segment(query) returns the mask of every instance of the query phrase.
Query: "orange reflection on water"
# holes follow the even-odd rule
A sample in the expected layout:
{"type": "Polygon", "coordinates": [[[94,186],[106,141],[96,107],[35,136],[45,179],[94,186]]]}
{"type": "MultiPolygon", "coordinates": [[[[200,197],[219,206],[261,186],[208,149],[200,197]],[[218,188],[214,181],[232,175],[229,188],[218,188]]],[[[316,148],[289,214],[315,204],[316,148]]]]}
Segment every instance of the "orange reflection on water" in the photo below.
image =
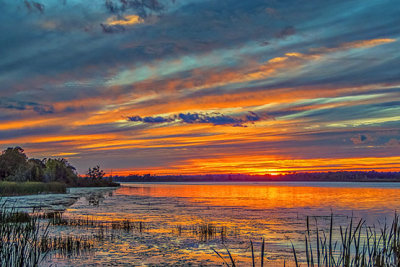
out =
{"type": "Polygon", "coordinates": [[[287,183],[274,182],[254,185],[248,184],[188,184],[159,184],[155,185],[149,184],[127,184],[116,191],[116,194],[127,195],[143,195],[155,197],[173,197],[186,198],[192,202],[201,202],[215,206],[232,206],[258,208],[265,209],[313,207],[355,209],[381,210],[386,208],[394,211],[397,206],[399,208],[400,188],[392,188],[387,184],[385,188],[369,187],[355,187],[350,183],[333,183],[334,188],[326,186],[333,184],[327,183],[314,183],[318,186],[309,186],[305,183],[287,183]]]}

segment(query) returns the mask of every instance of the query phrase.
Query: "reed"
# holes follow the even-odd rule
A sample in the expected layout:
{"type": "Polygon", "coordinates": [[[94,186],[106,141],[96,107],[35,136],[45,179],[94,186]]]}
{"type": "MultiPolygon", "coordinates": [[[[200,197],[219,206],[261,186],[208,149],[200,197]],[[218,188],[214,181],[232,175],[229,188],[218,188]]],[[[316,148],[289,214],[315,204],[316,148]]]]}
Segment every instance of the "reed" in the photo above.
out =
{"type": "MultiPolygon", "coordinates": [[[[181,224],[177,225],[173,228],[173,232],[180,236],[184,234],[195,237],[201,242],[207,242],[219,238],[224,243],[228,235],[232,234],[226,226],[217,226],[211,223],[203,222],[203,223],[191,225],[183,225],[181,224]]],[[[235,231],[233,234],[237,234],[235,231]]]]}
{"type": "Polygon", "coordinates": [[[50,213],[41,214],[40,217],[41,218],[49,219],[50,225],[64,226],[81,227],[85,227],[100,228],[106,230],[122,230],[128,232],[134,231],[143,232],[149,228],[144,221],[136,221],[125,219],[118,221],[108,221],[110,222],[96,220],[88,216],[85,218],[64,218],[62,212],[52,212],[50,213]]]}
{"type": "MultiPolygon", "coordinates": [[[[384,224],[384,226],[378,229],[366,225],[365,220],[361,219],[355,222],[351,217],[349,224],[345,227],[339,226],[340,240],[333,240],[333,233],[335,229],[333,221],[333,215],[331,215],[328,233],[322,230],[318,229],[317,221],[315,219],[315,232],[310,229],[309,219],[307,216],[307,225],[304,242],[305,257],[305,261],[308,267],[320,266],[335,267],[339,266],[348,267],[370,267],[399,266],[400,262],[400,229],[399,218],[396,213],[391,224],[384,224]]],[[[294,246],[292,246],[296,267],[300,266],[297,256],[298,254],[294,246]]]]}
{"type": "Polygon", "coordinates": [[[32,216],[27,213],[16,211],[11,208],[6,208],[6,202],[0,206],[0,266],[10,267],[19,266],[23,267],[34,266],[38,266],[44,259],[50,255],[53,257],[72,257],[91,251],[93,247],[93,237],[61,236],[49,236],[49,231],[50,221],[41,221],[42,218],[48,216],[54,219],[59,218],[58,212],[51,215],[39,215],[35,214],[32,216]]]}
{"type": "MultiPolygon", "coordinates": [[[[213,248],[211,248],[218,257],[222,259],[224,265],[226,265],[229,267],[237,267],[236,262],[233,257],[229,250],[223,242],[223,245],[227,253],[227,259],[220,253],[213,248]]],[[[265,249],[265,241],[263,237],[260,252],[260,258],[259,263],[260,261],[260,267],[264,267],[265,249]]],[[[255,255],[253,242],[250,239],[250,244],[252,260],[252,266],[255,267],[257,258],[255,255]]]]}
{"type": "Polygon", "coordinates": [[[0,266],[23,266],[37,266],[45,257],[48,251],[41,250],[39,243],[42,238],[47,238],[48,234],[48,226],[41,227],[40,223],[37,219],[29,217],[29,215],[14,211],[14,210],[6,209],[4,203],[0,208],[0,266]]]}
{"type": "Polygon", "coordinates": [[[87,237],[65,236],[54,236],[52,237],[42,237],[39,243],[40,250],[43,254],[43,252],[52,251],[52,257],[75,257],[84,254],[90,253],[94,247],[93,238],[87,237]]]}
{"type": "Polygon", "coordinates": [[[39,182],[20,182],[0,181],[0,196],[7,196],[30,195],[36,194],[53,193],[59,193],[61,194],[66,193],[66,185],[58,182],[51,182],[47,183],[39,182]]]}
{"type": "MultiPolygon", "coordinates": [[[[347,226],[335,227],[332,214],[330,217],[329,226],[326,231],[319,229],[317,221],[315,218],[315,230],[311,229],[309,216],[306,220],[306,229],[304,239],[304,248],[300,251],[291,243],[294,265],[298,267],[302,264],[307,264],[307,267],[390,267],[396,267],[400,266],[400,225],[399,217],[396,213],[390,225],[386,223],[380,228],[367,226],[364,218],[356,221],[351,217],[347,226]]],[[[236,262],[232,256],[228,248],[223,244],[227,253],[225,257],[219,252],[212,248],[219,258],[223,260],[224,265],[231,266],[237,266],[236,262]]],[[[252,258],[252,266],[255,266],[256,259],[254,251],[253,242],[250,241],[251,254],[252,258]]],[[[261,246],[260,261],[262,267],[264,264],[264,239],[261,246]]],[[[286,265],[286,259],[283,264],[286,265]]]]}

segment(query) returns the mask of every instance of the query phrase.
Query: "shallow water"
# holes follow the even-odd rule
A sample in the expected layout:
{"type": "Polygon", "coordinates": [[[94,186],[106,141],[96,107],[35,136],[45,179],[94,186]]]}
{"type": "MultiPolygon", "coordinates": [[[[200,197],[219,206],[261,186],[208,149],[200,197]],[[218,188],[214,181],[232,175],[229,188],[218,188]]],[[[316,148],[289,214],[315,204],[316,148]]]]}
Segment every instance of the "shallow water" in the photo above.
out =
{"type": "MultiPolygon", "coordinates": [[[[351,183],[293,182],[291,183],[205,183],[201,184],[179,183],[149,184],[127,183],[114,191],[103,194],[96,194],[79,200],[65,212],[64,217],[73,218],[88,218],[105,222],[113,222],[127,219],[138,222],[142,222],[143,228],[128,232],[120,231],[110,231],[104,234],[108,237],[96,242],[93,252],[79,257],[63,258],[53,258],[45,263],[60,266],[165,266],[171,265],[188,266],[211,266],[222,265],[222,260],[212,251],[212,247],[220,252],[225,253],[223,242],[240,265],[247,266],[251,259],[249,240],[253,240],[257,257],[259,253],[262,238],[265,238],[268,266],[282,266],[285,259],[287,266],[294,263],[291,248],[291,241],[301,251],[304,242],[303,238],[306,226],[306,217],[311,216],[311,227],[318,223],[319,228],[327,227],[332,213],[335,226],[347,224],[352,216],[355,220],[363,217],[368,225],[382,225],[386,220],[390,220],[400,207],[400,183],[351,183]],[[209,224],[214,227],[215,233],[206,236],[198,234],[199,227],[209,224]]],[[[66,235],[90,236],[96,233],[97,229],[66,226],[55,230],[66,235]]]]}

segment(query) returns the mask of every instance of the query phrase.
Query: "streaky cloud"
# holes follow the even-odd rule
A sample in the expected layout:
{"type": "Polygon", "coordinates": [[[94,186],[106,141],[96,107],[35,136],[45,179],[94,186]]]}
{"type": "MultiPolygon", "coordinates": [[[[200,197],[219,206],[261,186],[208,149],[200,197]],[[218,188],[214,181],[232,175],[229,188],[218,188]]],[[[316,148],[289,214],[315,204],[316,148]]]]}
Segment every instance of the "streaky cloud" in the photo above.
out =
{"type": "Polygon", "coordinates": [[[150,123],[161,123],[174,122],[190,124],[201,124],[203,123],[215,125],[230,125],[236,127],[247,127],[246,123],[254,123],[254,122],[270,118],[270,116],[264,115],[260,115],[254,112],[250,111],[243,116],[235,116],[225,115],[221,113],[217,112],[207,113],[181,113],[171,116],[166,117],[158,116],[150,117],[132,116],[127,118],[128,121],[137,122],[150,123]]]}

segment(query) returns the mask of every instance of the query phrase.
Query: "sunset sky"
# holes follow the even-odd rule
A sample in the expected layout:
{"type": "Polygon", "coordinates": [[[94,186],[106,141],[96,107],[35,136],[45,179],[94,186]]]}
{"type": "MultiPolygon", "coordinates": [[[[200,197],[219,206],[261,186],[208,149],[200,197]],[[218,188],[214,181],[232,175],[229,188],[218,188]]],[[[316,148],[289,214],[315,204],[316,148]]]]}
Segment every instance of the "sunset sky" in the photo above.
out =
{"type": "Polygon", "coordinates": [[[23,147],[29,157],[65,157],[83,174],[88,167],[99,164],[105,171],[122,174],[137,173],[168,174],[240,173],[258,174],[297,171],[359,170],[400,170],[400,4],[398,0],[312,0],[302,1],[280,0],[91,0],[0,0],[0,149],[18,145],[23,147]]]}

